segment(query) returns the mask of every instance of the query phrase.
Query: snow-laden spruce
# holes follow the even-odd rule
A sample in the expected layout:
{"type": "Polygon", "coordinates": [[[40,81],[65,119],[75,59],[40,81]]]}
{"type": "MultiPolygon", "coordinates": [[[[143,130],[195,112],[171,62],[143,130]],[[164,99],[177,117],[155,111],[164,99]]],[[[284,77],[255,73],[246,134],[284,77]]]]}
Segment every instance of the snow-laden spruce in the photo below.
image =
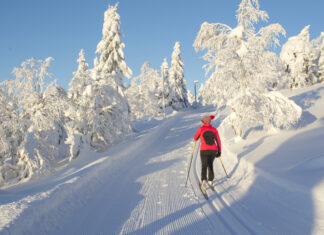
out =
{"type": "Polygon", "coordinates": [[[107,10],[104,14],[104,22],[102,30],[102,37],[101,41],[97,45],[96,53],[100,53],[100,57],[97,70],[106,74],[110,74],[114,75],[110,78],[115,80],[109,80],[109,84],[118,89],[124,90],[123,77],[124,76],[128,78],[132,77],[132,71],[127,65],[125,61],[123,50],[125,46],[120,37],[124,35],[121,33],[120,16],[117,11],[118,2],[115,6],[109,6],[107,10]]]}
{"type": "Polygon", "coordinates": [[[324,82],[324,32],[322,32],[319,40],[319,45],[318,45],[320,52],[320,56],[318,60],[318,74],[319,80],[320,82],[324,82]]]}
{"type": "Polygon", "coordinates": [[[126,46],[121,42],[120,37],[122,36],[120,24],[120,17],[117,11],[118,3],[114,6],[109,6],[104,15],[104,22],[102,32],[102,40],[98,43],[96,53],[100,54],[100,59],[95,58],[94,67],[91,71],[91,75],[90,84],[86,86],[84,93],[84,99],[83,104],[87,109],[87,130],[86,139],[94,150],[98,151],[102,151],[107,148],[110,144],[122,134],[131,132],[132,128],[130,122],[129,106],[124,93],[125,86],[123,82],[123,76],[130,77],[132,73],[124,59],[123,48],[126,46]]]}
{"type": "Polygon", "coordinates": [[[318,62],[320,52],[309,39],[310,37],[309,32],[310,24],[301,31],[299,35],[291,37],[288,40],[283,46],[281,51],[280,56],[285,65],[286,69],[290,76],[290,88],[298,88],[307,86],[312,85],[318,82],[318,62]]]}
{"type": "Polygon", "coordinates": [[[73,102],[73,111],[69,113],[68,117],[68,123],[67,127],[68,137],[65,142],[70,145],[70,160],[77,157],[79,155],[83,142],[89,143],[88,136],[90,127],[88,123],[91,117],[91,112],[88,106],[89,102],[89,98],[87,97],[88,91],[91,86],[91,70],[88,69],[88,64],[86,61],[83,48],[79,53],[79,58],[77,59],[78,65],[77,71],[73,73],[74,76],[69,84],[68,96],[73,102]]]}
{"type": "Polygon", "coordinates": [[[166,58],[165,57],[160,67],[160,77],[158,71],[151,68],[149,62],[144,63],[141,69],[141,74],[133,79],[126,91],[126,95],[131,109],[131,114],[133,119],[140,119],[146,117],[157,117],[173,111],[174,110],[178,111],[178,110],[189,107],[188,94],[186,87],[186,82],[184,78],[184,72],[183,63],[181,56],[180,43],[176,42],[172,53],[171,62],[171,67],[170,69],[166,58]]]}
{"type": "Polygon", "coordinates": [[[89,138],[91,147],[97,151],[103,151],[115,140],[121,136],[119,135],[130,133],[132,129],[130,121],[129,105],[126,98],[122,93],[117,91],[110,83],[109,81],[116,79],[116,73],[106,74],[100,72],[94,68],[93,71],[93,80],[91,84],[87,89],[87,96],[89,100],[88,107],[91,111],[88,124],[90,127],[89,138]]]}
{"type": "Polygon", "coordinates": [[[132,129],[130,121],[129,106],[126,98],[120,88],[117,92],[117,87],[112,85],[112,81],[118,80],[118,73],[107,73],[99,70],[96,58],[95,61],[95,67],[89,70],[85,60],[83,51],[81,51],[77,62],[79,63],[78,70],[74,73],[74,77],[70,84],[69,96],[73,99],[75,112],[70,112],[67,128],[69,138],[65,141],[70,145],[70,159],[77,157],[84,142],[96,151],[103,151],[115,140],[122,134],[129,133],[132,129]]]}
{"type": "Polygon", "coordinates": [[[166,58],[165,57],[160,67],[161,79],[160,78],[159,89],[159,93],[158,97],[160,102],[159,102],[161,109],[165,111],[166,108],[171,107],[172,103],[171,96],[171,91],[169,79],[169,66],[166,58]]]}
{"type": "Polygon", "coordinates": [[[91,73],[89,69],[88,70],[89,65],[86,61],[83,48],[81,49],[79,53],[79,57],[77,60],[78,64],[78,68],[76,72],[73,73],[74,76],[69,84],[68,96],[76,103],[80,102],[83,93],[87,86],[90,84],[91,80],[91,73]]]}
{"type": "Polygon", "coordinates": [[[171,67],[169,71],[169,82],[171,94],[169,95],[171,96],[172,108],[175,110],[180,110],[180,109],[189,107],[189,104],[187,95],[186,82],[184,79],[184,69],[183,67],[184,65],[181,57],[180,42],[176,42],[174,46],[174,49],[172,53],[171,67]]]}
{"type": "Polygon", "coordinates": [[[320,55],[318,64],[319,68],[319,81],[322,82],[324,81],[324,32],[322,32],[320,36],[320,40],[318,41],[320,41],[319,45],[320,55]]]}
{"type": "MultiPolygon", "coordinates": [[[[237,16],[238,24],[234,29],[229,26],[221,23],[203,23],[194,43],[196,51],[203,50],[207,53],[202,57],[208,62],[206,66],[206,75],[211,75],[204,86],[199,89],[203,104],[214,104],[218,109],[225,105],[230,106],[235,115],[232,115],[233,127],[237,135],[244,136],[249,128],[241,128],[241,122],[253,124],[253,117],[260,116],[271,116],[274,109],[265,109],[261,114],[258,108],[253,102],[256,99],[261,99],[264,106],[269,106],[280,109],[283,104],[276,99],[263,99],[268,92],[275,89],[287,87],[287,79],[282,62],[275,53],[270,50],[271,47],[279,45],[279,35],[285,35],[285,31],[280,24],[273,24],[260,28],[257,32],[254,26],[260,19],[264,21],[268,19],[268,14],[264,11],[260,11],[258,0],[242,0],[237,11],[237,16]],[[279,102],[276,105],[270,104],[272,102],[279,102]],[[244,107],[237,109],[238,105],[244,107]],[[250,112],[246,112],[247,108],[250,112]]],[[[300,117],[299,109],[293,109],[289,111],[295,114],[293,119],[285,118],[287,124],[279,125],[286,128],[288,124],[293,123],[300,117]]],[[[269,129],[271,126],[264,123],[263,127],[269,129]]],[[[262,121],[266,119],[260,117],[262,121]]]]}
{"type": "Polygon", "coordinates": [[[160,79],[159,72],[151,67],[149,62],[145,62],[142,66],[140,75],[132,79],[129,87],[126,91],[126,96],[127,96],[131,111],[131,115],[133,119],[141,119],[145,117],[156,117],[161,116],[162,110],[159,104],[159,97],[158,99],[159,91],[159,83],[160,79]]]}
{"type": "Polygon", "coordinates": [[[195,102],[195,95],[190,92],[192,91],[188,90],[187,89],[187,94],[188,102],[190,106],[194,104],[195,102]]]}

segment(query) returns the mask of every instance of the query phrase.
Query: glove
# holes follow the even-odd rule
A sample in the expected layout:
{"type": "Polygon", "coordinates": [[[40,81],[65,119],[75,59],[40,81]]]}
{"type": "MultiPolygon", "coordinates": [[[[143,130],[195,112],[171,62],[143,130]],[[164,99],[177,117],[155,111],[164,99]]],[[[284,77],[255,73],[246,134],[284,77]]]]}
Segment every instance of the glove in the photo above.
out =
{"type": "Polygon", "coordinates": [[[217,158],[221,156],[221,152],[218,152],[216,158],[217,156],[217,158]]]}

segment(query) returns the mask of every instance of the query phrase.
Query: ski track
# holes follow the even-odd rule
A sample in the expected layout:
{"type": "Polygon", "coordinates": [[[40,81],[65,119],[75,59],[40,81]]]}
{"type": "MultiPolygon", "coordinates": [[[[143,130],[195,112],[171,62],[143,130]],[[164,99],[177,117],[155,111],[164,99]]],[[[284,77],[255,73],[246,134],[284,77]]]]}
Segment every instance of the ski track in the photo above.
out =
{"type": "MultiPolygon", "coordinates": [[[[255,234],[250,227],[246,224],[230,209],[230,205],[226,204],[222,197],[219,193],[217,189],[217,185],[215,185],[215,191],[212,191],[209,187],[208,190],[209,199],[207,202],[206,206],[202,207],[206,215],[209,219],[214,225],[215,231],[220,232],[219,234],[255,234]],[[219,230],[220,226],[222,229],[221,233],[219,230]],[[214,220],[216,216],[218,220],[214,220]]],[[[199,156],[195,158],[194,165],[196,166],[195,170],[193,174],[194,178],[192,185],[197,185],[200,180],[200,173],[201,165],[198,159],[200,159],[199,156]]],[[[220,173],[219,169],[215,170],[215,175],[220,173]]],[[[201,200],[205,200],[205,199],[201,197],[201,200]]]]}
{"type": "Polygon", "coordinates": [[[107,152],[107,156],[99,160],[100,164],[90,164],[86,167],[73,171],[66,170],[65,174],[59,175],[55,180],[63,182],[52,188],[41,198],[37,193],[29,195],[32,199],[27,202],[21,201],[25,207],[2,229],[1,234],[118,234],[215,234],[213,225],[207,220],[201,206],[207,202],[200,202],[194,192],[184,187],[186,178],[188,158],[191,154],[193,142],[192,138],[198,126],[201,114],[193,114],[189,112],[184,115],[177,115],[166,119],[158,126],[152,128],[144,134],[139,132],[140,137],[136,137],[128,143],[126,148],[123,143],[107,152]],[[197,126],[192,126],[193,122],[197,122],[197,126]],[[122,210],[123,214],[117,213],[122,210]]]}
{"type": "MultiPolygon", "coordinates": [[[[239,167],[231,178],[227,179],[224,171],[218,159],[215,159],[214,164],[215,177],[214,182],[215,192],[208,188],[207,191],[209,198],[206,204],[201,207],[204,213],[217,232],[214,234],[270,234],[307,234],[307,229],[311,223],[306,219],[312,215],[305,216],[305,210],[299,205],[303,205],[303,195],[299,194],[295,195],[286,187],[282,185],[275,183],[272,175],[268,175],[243,160],[240,162],[239,167]],[[239,184],[243,182],[247,186],[249,181],[254,183],[248,186],[249,196],[242,198],[242,194],[239,184]],[[294,195],[294,199],[290,197],[294,195]]],[[[199,155],[193,162],[195,170],[191,175],[192,183],[192,190],[196,191],[200,201],[206,201],[197,187],[200,177],[200,169],[201,167],[199,155]]],[[[295,185],[291,190],[296,190],[295,185]]],[[[224,142],[224,150],[227,146],[224,142]]],[[[281,184],[284,181],[280,179],[281,184]]],[[[292,183],[288,181],[286,184],[292,183]]]]}
{"type": "MultiPolygon", "coordinates": [[[[301,207],[303,201],[303,197],[296,201],[291,198],[292,194],[285,188],[279,185],[272,183],[262,175],[258,175],[258,181],[255,180],[255,171],[259,169],[253,169],[242,174],[239,170],[233,178],[226,179],[223,169],[216,158],[214,163],[216,179],[214,180],[215,184],[215,192],[209,191],[211,197],[210,207],[215,207],[221,220],[229,229],[230,234],[307,234],[307,231],[302,230],[310,223],[305,216],[305,213],[301,207]],[[250,186],[249,191],[252,191],[247,198],[237,198],[235,186],[241,181],[238,178],[249,181],[250,177],[254,184],[250,186]],[[298,226],[295,225],[297,221],[298,226]]],[[[198,164],[195,172],[197,181],[200,170],[200,164],[198,164]]],[[[248,168],[247,163],[241,162],[241,167],[248,168]]]]}
{"type": "MultiPolygon", "coordinates": [[[[209,222],[204,219],[204,214],[197,197],[193,192],[184,187],[187,171],[188,156],[191,155],[193,140],[188,143],[184,146],[150,160],[147,164],[151,164],[174,160],[175,158],[179,160],[170,167],[161,171],[155,172],[139,179],[143,186],[140,192],[145,198],[133,211],[130,217],[123,226],[120,234],[214,234],[213,229],[209,222]]],[[[171,130],[181,133],[181,129],[184,130],[187,128],[178,127],[171,130]]],[[[170,138],[167,132],[166,140],[170,138]]]]}

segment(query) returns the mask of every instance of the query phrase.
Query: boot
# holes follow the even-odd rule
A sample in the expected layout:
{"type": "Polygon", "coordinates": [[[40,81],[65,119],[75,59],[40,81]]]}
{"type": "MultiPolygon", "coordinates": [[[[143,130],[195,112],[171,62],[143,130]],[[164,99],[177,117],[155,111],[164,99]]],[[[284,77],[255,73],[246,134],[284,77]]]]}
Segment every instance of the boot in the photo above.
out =
{"type": "Polygon", "coordinates": [[[206,180],[203,180],[201,185],[201,189],[203,193],[206,193],[207,184],[206,180]]]}

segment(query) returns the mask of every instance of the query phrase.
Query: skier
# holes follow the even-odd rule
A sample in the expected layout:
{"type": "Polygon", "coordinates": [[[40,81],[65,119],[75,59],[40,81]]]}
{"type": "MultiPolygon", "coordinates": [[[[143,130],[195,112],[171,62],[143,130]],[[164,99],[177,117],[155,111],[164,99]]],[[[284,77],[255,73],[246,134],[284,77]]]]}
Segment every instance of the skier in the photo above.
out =
{"type": "Polygon", "coordinates": [[[213,181],[214,177],[213,164],[214,159],[221,156],[221,143],[219,135],[217,129],[210,124],[212,119],[214,119],[213,115],[207,116],[201,119],[202,126],[198,129],[194,137],[195,142],[200,138],[201,142],[200,152],[201,162],[201,190],[206,194],[207,180],[207,168],[208,170],[208,185],[213,188],[213,181]]]}

